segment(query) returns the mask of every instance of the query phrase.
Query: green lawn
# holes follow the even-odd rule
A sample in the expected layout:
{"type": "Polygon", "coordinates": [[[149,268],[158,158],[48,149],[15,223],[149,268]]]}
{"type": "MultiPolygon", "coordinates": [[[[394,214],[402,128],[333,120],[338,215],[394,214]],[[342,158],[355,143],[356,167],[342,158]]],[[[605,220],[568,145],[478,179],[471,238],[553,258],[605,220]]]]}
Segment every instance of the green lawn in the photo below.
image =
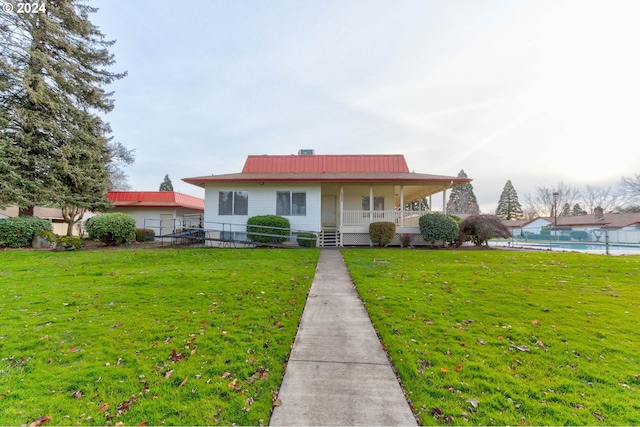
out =
{"type": "Polygon", "coordinates": [[[500,425],[640,425],[640,257],[610,257],[583,254],[495,251],[345,250],[343,254],[380,337],[395,365],[414,409],[423,424],[500,425]]]}
{"type": "Polygon", "coordinates": [[[71,253],[3,251],[0,257],[0,425],[26,425],[43,416],[50,416],[52,425],[160,424],[175,425],[255,425],[268,423],[272,405],[272,393],[280,386],[283,370],[313,276],[318,254],[317,250],[111,250],[71,253]]]}

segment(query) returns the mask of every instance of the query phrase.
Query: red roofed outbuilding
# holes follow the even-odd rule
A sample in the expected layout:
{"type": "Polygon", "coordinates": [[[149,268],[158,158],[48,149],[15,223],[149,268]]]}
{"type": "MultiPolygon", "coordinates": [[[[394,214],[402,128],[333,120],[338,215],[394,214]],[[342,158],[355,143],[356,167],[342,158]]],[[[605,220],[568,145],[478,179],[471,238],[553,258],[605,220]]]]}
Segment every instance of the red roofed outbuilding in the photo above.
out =
{"type": "Polygon", "coordinates": [[[160,226],[173,229],[174,224],[178,225],[186,220],[191,224],[201,224],[204,213],[204,200],[200,198],[173,191],[109,191],[106,198],[115,206],[110,212],[121,212],[132,216],[136,221],[136,228],[151,228],[162,235],[165,230],[159,230],[160,226]]]}

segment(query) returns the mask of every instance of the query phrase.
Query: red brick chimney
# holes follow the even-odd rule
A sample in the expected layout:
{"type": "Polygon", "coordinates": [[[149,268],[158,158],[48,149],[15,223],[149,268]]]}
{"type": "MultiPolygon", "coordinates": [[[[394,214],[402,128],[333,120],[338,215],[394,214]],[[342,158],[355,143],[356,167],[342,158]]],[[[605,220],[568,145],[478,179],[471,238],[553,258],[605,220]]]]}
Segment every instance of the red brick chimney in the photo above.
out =
{"type": "Polygon", "coordinates": [[[600,221],[604,220],[604,212],[602,207],[599,206],[594,209],[595,221],[600,221]]]}

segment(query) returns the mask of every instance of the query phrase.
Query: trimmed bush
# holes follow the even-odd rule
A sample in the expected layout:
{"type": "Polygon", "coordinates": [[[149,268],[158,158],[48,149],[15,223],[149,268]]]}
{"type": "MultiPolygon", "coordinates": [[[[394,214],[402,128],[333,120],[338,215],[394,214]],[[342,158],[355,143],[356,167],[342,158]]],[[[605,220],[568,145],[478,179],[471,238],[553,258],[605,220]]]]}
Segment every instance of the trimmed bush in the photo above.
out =
{"type": "Polygon", "coordinates": [[[458,225],[454,219],[447,215],[435,212],[437,213],[426,214],[419,218],[419,226],[423,239],[432,246],[438,241],[441,241],[445,244],[457,241],[459,230],[458,225]]]}
{"type": "Polygon", "coordinates": [[[570,237],[575,240],[581,241],[583,240],[587,240],[589,237],[589,233],[586,231],[581,231],[571,231],[570,233],[570,237]]]}
{"type": "Polygon", "coordinates": [[[121,213],[109,213],[91,217],[86,224],[86,229],[90,239],[100,241],[109,245],[113,245],[119,243],[123,243],[135,240],[135,220],[129,215],[121,213]]]}
{"type": "Polygon", "coordinates": [[[21,217],[17,218],[0,219],[0,246],[13,247],[27,247],[31,246],[35,234],[39,231],[51,231],[51,224],[48,220],[32,217],[21,217]]]}
{"type": "Polygon", "coordinates": [[[384,246],[388,246],[392,241],[395,236],[396,228],[395,223],[391,222],[374,222],[369,224],[369,236],[373,244],[380,247],[384,246]]]}
{"type": "Polygon", "coordinates": [[[484,243],[488,246],[488,241],[493,238],[507,238],[511,237],[511,234],[500,218],[494,215],[472,215],[461,222],[459,226],[460,230],[460,241],[472,241],[476,246],[480,246],[484,243]]]}
{"type": "Polygon", "coordinates": [[[300,246],[305,247],[314,247],[316,246],[317,236],[315,233],[307,232],[301,232],[297,234],[297,242],[300,246]]]}
{"type": "Polygon", "coordinates": [[[84,241],[81,237],[77,236],[62,236],[57,239],[56,250],[60,250],[71,251],[82,249],[84,245],[84,241]]]}
{"type": "Polygon", "coordinates": [[[135,233],[136,238],[136,242],[154,241],[155,237],[155,231],[151,229],[148,229],[136,228],[135,233]]]}
{"type": "Polygon", "coordinates": [[[251,241],[259,243],[282,243],[290,236],[290,221],[286,218],[275,215],[263,215],[251,217],[247,220],[247,235],[251,241]]]}

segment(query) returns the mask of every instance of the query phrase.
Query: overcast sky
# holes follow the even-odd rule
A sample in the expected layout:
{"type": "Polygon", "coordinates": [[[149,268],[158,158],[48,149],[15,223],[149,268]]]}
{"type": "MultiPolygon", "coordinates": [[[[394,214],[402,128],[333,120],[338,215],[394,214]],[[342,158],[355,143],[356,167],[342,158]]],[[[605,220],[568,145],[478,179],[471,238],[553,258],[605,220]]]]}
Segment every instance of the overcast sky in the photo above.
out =
{"type": "MultiPolygon", "coordinates": [[[[127,77],[111,85],[117,107],[105,118],[112,126],[114,140],[136,151],[136,164],[125,169],[135,190],[156,190],[168,172],[176,191],[203,197],[204,190],[181,181],[183,177],[239,172],[249,154],[292,154],[305,147],[319,154],[405,154],[411,171],[454,176],[465,169],[484,213],[494,210],[506,180],[511,180],[521,200],[539,185],[552,187],[560,181],[576,186],[617,184],[621,177],[640,173],[640,24],[640,1],[538,0],[525,1],[385,0],[190,0],[99,0],[90,2],[100,10],[90,18],[108,38],[118,40],[112,49],[117,62],[112,71],[129,71],[127,77]]],[[[434,208],[442,202],[434,197],[434,208]]]]}

